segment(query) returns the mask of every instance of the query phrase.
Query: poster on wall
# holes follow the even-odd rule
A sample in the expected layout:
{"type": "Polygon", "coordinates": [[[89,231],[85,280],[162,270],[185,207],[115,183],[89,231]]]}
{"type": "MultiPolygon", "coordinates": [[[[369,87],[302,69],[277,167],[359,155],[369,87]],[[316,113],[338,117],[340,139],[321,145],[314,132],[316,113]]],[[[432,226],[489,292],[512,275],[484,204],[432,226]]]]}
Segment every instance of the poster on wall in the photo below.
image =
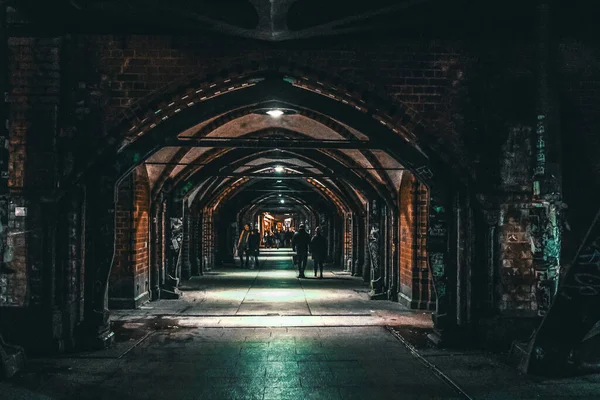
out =
{"type": "Polygon", "coordinates": [[[177,251],[180,247],[182,242],[183,236],[183,218],[170,218],[171,236],[171,249],[177,251]]]}

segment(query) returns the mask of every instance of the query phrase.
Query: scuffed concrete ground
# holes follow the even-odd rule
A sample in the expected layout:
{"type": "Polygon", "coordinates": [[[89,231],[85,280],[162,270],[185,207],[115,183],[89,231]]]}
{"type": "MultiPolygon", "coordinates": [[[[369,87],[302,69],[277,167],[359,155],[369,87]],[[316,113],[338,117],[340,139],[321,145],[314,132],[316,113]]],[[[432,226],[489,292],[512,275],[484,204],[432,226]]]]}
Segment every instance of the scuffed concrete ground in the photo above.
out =
{"type": "Polygon", "coordinates": [[[308,279],[297,279],[291,260],[292,252],[285,250],[263,251],[261,270],[234,268],[219,268],[185,282],[181,286],[184,295],[181,299],[148,303],[140,311],[113,311],[113,320],[128,320],[160,315],[181,316],[181,320],[190,319],[203,326],[237,326],[243,318],[245,324],[256,320],[256,326],[264,326],[264,321],[281,326],[313,324],[318,326],[337,325],[341,323],[338,317],[343,317],[346,324],[389,325],[404,324],[425,326],[432,326],[430,313],[412,311],[395,302],[369,300],[367,287],[361,278],[353,277],[339,269],[325,268],[323,281],[312,277],[311,264],[307,270],[308,279]]]}
{"type": "Polygon", "coordinates": [[[363,281],[328,267],[324,280],[295,278],[288,252],[272,252],[261,270],[221,269],[185,283],[185,295],[181,300],[152,302],[139,310],[114,312],[113,324],[117,341],[113,347],[103,351],[72,354],[51,358],[30,360],[26,369],[10,381],[0,383],[0,399],[377,399],[595,399],[600,398],[600,374],[554,381],[521,376],[497,356],[475,351],[455,351],[430,348],[424,338],[431,327],[431,316],[427,313],[409,311],[396,303],[368,300],[366,287],[363,281]],[[422,359],[414,355],[386,327],[392,326],[416,348],[422,359]],[[467,395],[440,379],[430,365],[435,366],[467,395]]]}

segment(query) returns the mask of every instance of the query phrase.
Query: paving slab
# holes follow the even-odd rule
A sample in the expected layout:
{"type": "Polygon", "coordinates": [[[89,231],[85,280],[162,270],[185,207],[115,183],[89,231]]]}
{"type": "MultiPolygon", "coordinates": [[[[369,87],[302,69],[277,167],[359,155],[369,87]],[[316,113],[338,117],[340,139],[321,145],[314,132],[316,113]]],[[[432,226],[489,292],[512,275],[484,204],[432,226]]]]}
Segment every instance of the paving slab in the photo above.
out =
{"type": "Polygon", "coordinates": [[[430,314],[410,311],[395,302],[371,301],[367,298],[365,282],[338,269],[329,267],[324,279],[297,280],[286,249],[263,257],[261,270],[222,268],[186,283],[183,299],[153,302],[137,310],[113,312],[113,324],[116,334],[116,345],[109,349],[33,360],[10,381],[0,382],[0,399],[264,399],[480,399],[595,399],[600,397],[600,376],[594,375],[558,380],[537,379],[520,375],[497,356],[475,351],[430,348],[423,339],[432,325],[430,314]],[[391,332],[391,327],[409,338],[413,350],[391,332]],[[452,384],[465,390],[462,395],[452,384]]]}

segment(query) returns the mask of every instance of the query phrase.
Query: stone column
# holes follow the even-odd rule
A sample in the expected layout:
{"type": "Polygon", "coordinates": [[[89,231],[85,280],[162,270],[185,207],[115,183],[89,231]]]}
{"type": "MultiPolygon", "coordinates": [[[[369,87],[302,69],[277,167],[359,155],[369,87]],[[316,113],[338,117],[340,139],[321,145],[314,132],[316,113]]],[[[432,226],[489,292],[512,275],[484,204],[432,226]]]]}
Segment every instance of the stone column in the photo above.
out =
{"type": "Polygon", "coordinates": [[[382,209],[383,203],[379,200],[372,200],[370,203],[369,233],[368,231],[368,247],[370,258],[370,289],[371,287],[370,296],[373,299],[383,299],[386,295],[384,292],[384,274],[382,270],[385,264],[382,256],[384,253],[382,247],[382,236],[385,237],[382,231],[383,220],[382,209]]]}
{"type": "Polygon", "coordinates": [[[390,244],[390,276],[388,286],[388,299],[395,301],[398,301],[399,281],[400,270],[398,249],[399,251],[399,239],[398,222],[399,218],[397,208],[396,206],[394,209],[390,209],[390,226],[389,230],[392,236],[389,238],[390,244]]]}
{"type": "Polygon", "coordinates": [[[160,297],[160,265],[162,261],[161,252],[161,214],[160,209],[162,204],[157,198],[152,202],[151,209],[151,236],[150,245],[152,246],[151,251],[151,263],[150,284],[151,300],[158,300],[160,297]]]}
{"type": "Polygon", "coordinates": [[[184,281],[190,279],[192,274],[191,269],[190,253],[191,227],[191,218],[189,208],[185,199],[182,199],[181,203],[180,203],[183,209],[182,224],[181,254],[181,277],[184,281]]]}
{"type": "Polygon", "coordinates": [[[161,298],[179,298],[178,286],[181,278],[178,262],[180,261],[179,257],[182,240],[183,230],[182,209],[181,204],[177,204],[171,196],[166,199],[165,214],[164,242],[165,244],[165,285],[163,290],[161,290],[161,298]]]}
{"type": "Polygon", "coordinates": [[[108,281],[113,261],[115,241],[115,193],[116,179],[110,175],[96,174],[88,177],[85,193],[85,289],[84,320],[79,331],[80,343],[85,348],[104,348],[112,344],[115,335],[111,330],[109,319],[110,314],[108,308],[108,281]]]}
{"type": "MultiPolygon", "coordinates": [[[[7,265],[7,235],[9,207],[8,174],[9,155],[8,148],[9,133],[8,106],[9,81],[8,76],[8,38],[6,30],[7,26],[6,14],[7,1],[0,0],[0,125],[0,261],[0,296],[4,295],[3,291],[6,286],[7,276],[16,272],[7,265]]],[[[22,348],[5,342],[2,336],[2,323],[0,319],[0,380],[11,377],[25,366],[25,354],[22,348]]],[[[0,304],[4,302],[0,300],[0,304]]]]}
{"type": "Polygon", "coordinates": [[[370,212],[370,202],[367,202],[365,212],[364,222],[363,229],[363,240],[360,245],[363,246],[364,261],[362,271],[362,277],[365,282],[369,281],[370,274],[371,262],[369,247],[370,220],[371,219],[370,212]]]}
{"type": "Polygon", "coordinates": [[[430,188],[429,212],[427,247],[428,264],[434,283],[437,301],[436,306],[436,311],[433,317],[435,328],[435,334],[430,336],[431,340],[437,344],[453,340],[452,333],[456,325],[455,285],[456,281],[456,261],[451,259],[450,243],[449,236],[450,232],[451,204],[448,189],[438,184],[430,188]]]}

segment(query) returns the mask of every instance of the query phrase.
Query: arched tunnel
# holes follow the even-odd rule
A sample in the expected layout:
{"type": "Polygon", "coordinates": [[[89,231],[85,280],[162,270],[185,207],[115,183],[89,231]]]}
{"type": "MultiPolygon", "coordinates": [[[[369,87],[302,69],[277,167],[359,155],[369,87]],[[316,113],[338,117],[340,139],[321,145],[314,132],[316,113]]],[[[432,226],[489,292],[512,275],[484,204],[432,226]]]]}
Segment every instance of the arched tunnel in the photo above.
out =
{"type": "MultiPolygon", "coordinates": [[[[238,239],[246,224],[257,229],[260,239],[259,261],[267,248],[274,247],[273,236],[290,252],[292,234],[303,224],[311,237],[318,227],[327,241],[326,269],[358,277],[369,284],[371,298],[397,301],[412,309],[436,310],[436,300],[433,281],[427,262],[428,185],[416,170],[429,172],[430,160],[407,136],[385,122],[368,115],[365,108],[317,89],[288,75],[274,74],[242,80],[218,97],[228,98],[223,108],[209,116],[188,115],[185,122],[179,124],[181,110],[171,101],[172,116],[164,115],[169,110],[158,110],[153,113],[169,136],[148,143],[149,148],[139,148],[136,136],[122,144],[117,155],[122,159],[130,155],[130,164],[117,183],[114,241],[115,255],[108,282],[108,307],[112,309],[137,307],[145,301],[180,297],[180,282],[246,265],[236,257],[238,239]]],[[[146,132],[142,135],[155,139],[164,133],[146,132]]],[[[158,124],[147,122],[150,132],[158,124]]]]}
{"type": "Polygon", "coordinates": [[[375,0],[368,2],[297,0],[204,0],[188,1],[24,0],[0,2],[0,150],[0,379],[15,377],[11,383],[0,382],[0,393],[11,398],[190,398],[457,398],[508,398],[567,397],[587,391],[545,379],[543,384],[518,374],[566,377],[600,372],[600,236],[598,139],[600,100],[598,50],[597,18],[584,1],[505,1],[491,12],[485,4],[464,0],[375,0]]]}

